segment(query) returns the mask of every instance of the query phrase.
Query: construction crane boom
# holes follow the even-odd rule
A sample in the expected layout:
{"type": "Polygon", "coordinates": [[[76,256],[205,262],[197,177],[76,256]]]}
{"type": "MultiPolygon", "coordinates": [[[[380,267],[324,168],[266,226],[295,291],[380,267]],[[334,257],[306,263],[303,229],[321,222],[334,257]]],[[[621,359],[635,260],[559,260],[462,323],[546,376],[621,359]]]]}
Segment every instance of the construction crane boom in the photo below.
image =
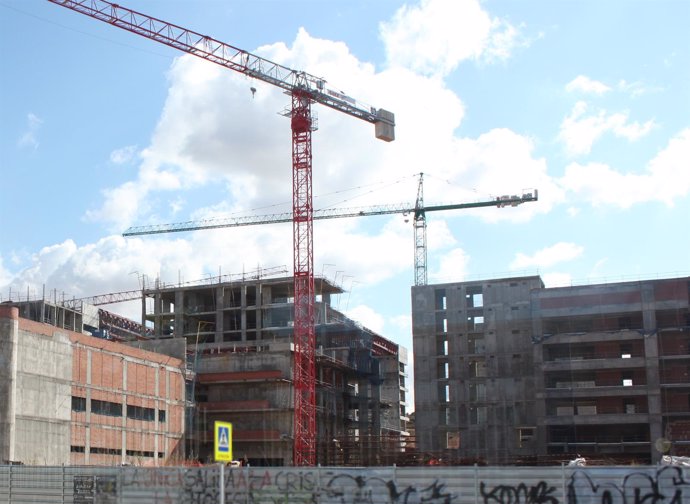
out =
{"type": "Polygon", "coordinates": [[[377,138],[389,141],[394,140],[394,115],[383,109],[377,109],[357,100],[342,92],[329,88],[326,80],[303,71],[297,71],[208,36],[104,0],[47,0],[53,3],[171,47],[280,88],[291,94],[296,88],[306,92],[310,100],[371,123],[377,125],[377,138]]]}
{"type": "MultiPolygon", "coordinates": [[[[415,285],[427,285],[427,278],[426,212],[430,212],[487,207],[496,207],[517,206],[526,202],[538,201],[538,190],[525,191],[520,195],[502,196],[481,201],[425,206],[423,198],[423,173],[420,173],[416,201],[413,205],[407,203],[359,207],[322,209],[313,211],[312,219],[317,220],[397,214],[413,215],[415,253],[414,257],[415,285]]],[[[124,232],[123,236],[135,236],[225,228],[291,222],[294,218],[290,212],[281,213],[189,221],[177,223],[130,227],[124,232]]]]}
{"type": "Polygon", "coordinates": [[[142,289],[125,291],[120,292],[96,295],[87,297],[64,300],[63,305],[69,308],[75,308],[79,307],[83,304],[98,306],[136,300],[141,300],[142,296],[142,289]]]}
{"type": "MultiPolygon", "coordinates": [[[[414,216],[421,212],[429,212],[488,207],[516,206],[526,202],[537,201],[539,193],[526,192],[519,196],[515,195],[481,201],[461,203],[425,206],[420,208],[414,204],[408,203],[354,207],[317,209],[313,211],[313,220],[320,220],[398,214],[409,214],[414,216]]],[[[126,237],[172,233],[235,227],[292,222],[293,217],[291,212],[199,220],[167,224],[158,224],[130,227],[121,234],[126,237]]]]}
{"type": "Polygon", "coordinates": [[[312,466],[316,464],[315,324],[314,307],[315,299],[313,263],[312,143],[311,134],[316,129],[311,110],[312,103],[318,103],[375,125],[375,137],[385,141],[394,141],[394,116],[391,112],[362,104],[345,93],[328,88],[325,79],[286,67],[210,37],[104,0],[47,0],[58,5],[214,63],[229,69],[273,85],[287,92],[291,97],[291,108],[285,115],[291,119],[292,142],[293,246],[294,310],[293,351],[294,428],[293,464],[299,466],[312,466]]]}

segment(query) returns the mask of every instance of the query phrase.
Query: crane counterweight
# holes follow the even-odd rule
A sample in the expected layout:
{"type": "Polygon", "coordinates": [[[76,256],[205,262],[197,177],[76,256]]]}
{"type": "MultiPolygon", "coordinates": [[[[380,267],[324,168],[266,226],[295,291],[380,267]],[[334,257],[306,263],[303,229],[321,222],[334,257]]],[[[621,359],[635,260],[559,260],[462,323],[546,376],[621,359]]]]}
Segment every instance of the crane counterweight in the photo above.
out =
{"type": "Polygon", "coordinates": [[[393,113],[382,109],[379,109],[376,113],[377,120],[375,122],[375,134],[376,138],[388,142],[393,141],[395,138],[394,128],[395,122],[393,113]]]}

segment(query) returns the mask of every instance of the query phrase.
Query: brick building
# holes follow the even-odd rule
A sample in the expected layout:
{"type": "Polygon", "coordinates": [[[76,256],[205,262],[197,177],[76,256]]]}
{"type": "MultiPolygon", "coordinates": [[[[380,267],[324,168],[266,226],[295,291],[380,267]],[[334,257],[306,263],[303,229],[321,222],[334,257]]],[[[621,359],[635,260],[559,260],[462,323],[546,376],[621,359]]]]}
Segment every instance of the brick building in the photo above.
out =
{"type": "Polygon", "coordinates": [[[49,323],[19,317],[20,310],[29,311],[27,306],[0,305],[0,444],[0,460],[42,465],[81,464],[116,465],[127,463],[138,465],[160,465],[181,455],[184,425],[184,373],[183,360],[101,339],[75,331],[82,323],[81,314],[55,306],[44,306],[33,314],[61,314],[49,323]]]}

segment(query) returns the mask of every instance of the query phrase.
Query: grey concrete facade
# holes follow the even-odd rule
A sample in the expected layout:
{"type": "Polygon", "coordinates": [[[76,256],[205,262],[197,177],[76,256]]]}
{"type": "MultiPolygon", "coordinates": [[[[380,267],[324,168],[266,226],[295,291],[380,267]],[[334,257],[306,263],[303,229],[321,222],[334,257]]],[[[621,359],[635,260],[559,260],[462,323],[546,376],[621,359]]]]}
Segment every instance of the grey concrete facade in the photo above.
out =
{"type": "Polygon", "coordinates": [[[538,276],[412,287],[417,439],[422,449],[452,457],[476,457],[493,464],[571,456],[578,453],[602,460],[647,463],[658,462],[664,453],[683,454],[690,452],[690,278],[684,278],[545,289],[538,276]]]}
{"type": "Polygon", "coordinates": [[[2,369],[0,397],[8,398],[7,403],[1,406],[0,439],[3,459],[27,464],[50,465],[68,464],[70,459],[72,351],[69,337],[66,332],[56,329],[50,336],[19,328],[17,308],[3,308],[7,317],[0,317],[0,339],[3,365],[2,369]]]}
{"type": "Polygon", "coordinates": [[[0,402],[0,463],[5,463],[9,461],[15,461],[15,442],[16,434],[15,411],[16,394],[17,362],[18,312],[6,307],[0,307],[0,398],[5,399],[0,402]]]}
{"type": "Polygon", "coordinates": [[[453,458],[475,458],[501,463],[509,461],[517,454],[530,452],[527,445],[528,431],[535,426],[534,409],[535,405],[530,300],[530,290],[544,286],[538,277],[519,278],[412,287],[413,351],[414,355],[416,435],[418,447],[422,452],[432,452],[453,458]]]}

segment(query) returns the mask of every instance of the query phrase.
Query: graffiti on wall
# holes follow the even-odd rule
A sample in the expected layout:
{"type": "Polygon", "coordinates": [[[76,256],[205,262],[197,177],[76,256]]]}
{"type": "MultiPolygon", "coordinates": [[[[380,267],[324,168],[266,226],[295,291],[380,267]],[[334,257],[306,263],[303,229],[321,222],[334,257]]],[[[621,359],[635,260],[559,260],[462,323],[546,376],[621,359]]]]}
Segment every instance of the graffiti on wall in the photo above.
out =
{"type": "Polygon", "coordinates": [[[226,483],[226,498],[228,502],[244,499],[249,495],[251,503],[258,504],[316,503],[325,502],[343,504],[371,504],[376,503],[403,504],[451,504],[454,500],[454,495],[446,490],[445,486],[437,480],[425,485],[399,487],[394,480],[374,476],[368,477],[351,472],[341,473],[334,471],[322,471],[318,473],[308,470],[303,471],[281,471],[272,476],[267,472],[262,475],[250,473],[246,477],[242,471],[231,472],[226,483]]]}
{"type": "Polygon", "coordinates": [[[591,478],[589,474],[583,471],[577,471],[571,477],[567,487],[567,494],[568,504],[685,504],[690,503],[690,481],[684,479],[683,471],[678,467],[662,467],[653,476],[640,472],[633,472],[625,476],[620,485],[606,483],[600,484],[591,478]]]}
{"type": "Polygon", "coordinates": [[[535,485],[528,485],[522,482],[516,486],[508,485],[499,485],[494,487],[489,490],[484,482],[480,482],[480,491],[484,504],[558,504],[558,499],[552,495],[556,490],[554,486],[551,486],[544,481],[540,481],[535,485]]]}
{"type": "MultiPolygon", "coordinates": [[[[219,504],[224,493],[226,503],[239,502],[250,504],[325,503],[344,504],[690,504],[690,480],[680,467],[640,468],[626,472],[618,468],[616,473],[586,469],[565,473],[556,473],[550,467],[549,475],[529,481],[511,478],[508,469],[491,468],[489,473],[477,472],[475,478],[456,478],[448,468],[442,473],[431,470],[422,472],[416,481],[409,476],[396,478],[395,470],[370,470],[319,468],[247,468],[227,469],[224,474],[224,487],[221,493],[221,475],[218,467],[193,468],[129,468],[120,474],[122,503],[128,503],[128,496],[146,496],[154,502],[165,504],[219,504]]],[[[97,494],[93,479],[74,477],[74,488],[80,502],[92,502],[92,493],[97,494]]],[[[111,487],[116,488],[114,478],[111,487]]]]}

